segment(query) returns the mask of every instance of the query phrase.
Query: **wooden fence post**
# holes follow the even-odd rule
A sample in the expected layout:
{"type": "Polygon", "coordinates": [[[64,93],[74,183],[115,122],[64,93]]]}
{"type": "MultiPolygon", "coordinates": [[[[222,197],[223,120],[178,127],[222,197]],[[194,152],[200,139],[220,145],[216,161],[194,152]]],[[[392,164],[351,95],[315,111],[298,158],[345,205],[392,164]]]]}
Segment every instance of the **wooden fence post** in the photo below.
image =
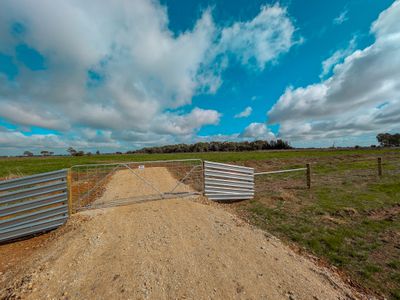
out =
{"type": "Polygon", "coordinates": [[[377,158],[378,166],[378,176],[381,177],[383,172],[382,171],[382,158],[380,157],[377,158]]]}
{"type": "Polygon", "coordinates": [[[310,163],[307,163],[306,165],[307,171],[306,169],[307,185],[308,189],[312,188],[311,187],[311,167],[310,163]]]}

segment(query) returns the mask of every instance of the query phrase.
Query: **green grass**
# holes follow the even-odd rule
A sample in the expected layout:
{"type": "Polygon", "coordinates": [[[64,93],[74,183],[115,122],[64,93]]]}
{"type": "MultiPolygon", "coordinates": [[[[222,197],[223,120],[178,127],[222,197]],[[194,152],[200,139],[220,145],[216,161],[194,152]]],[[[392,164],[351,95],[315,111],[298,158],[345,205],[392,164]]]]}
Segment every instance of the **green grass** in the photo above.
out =
{"type": "MultiPolygon", "coordinates": [[[[313,187],[311,191],[301,189],[292,191],[299,201],[284,200],[276,198],[267,192],[258,194],[254,200],[241,204],[238,209],[243,210],[256,225],[273,233],[286,240],[296,243],[344,270],[353,278],[366,287],[384,294],[391,299],[400,299],[400,250],[398,245],[400,229],[400,217],[398,213],[394,213],[400,202],[400,175],[395,176],[386,176],[380,180],[371,180],[367,182],[363,179],[356,182],[337,184],[330,184],[327,176],[313,187]]],[[[275,191],[276,196],[280,191],[275,191]]]]}
{"type": "Polygon", "coordinates": [[[306,161],[310,159],[327,158],[335,156],[347,156],[384,155],[390,153],[400,153],[400,150],[384,149],[348,149],[344,150],[291,150],[269,151],[237,152],[222,152],[200,153],[155,154],[106,155],[97,155],[77,157],[65,156],[21,158],[0,158],[0,179],[13,174],[28,175],[37,173],[46,172],[70,167],[74,165],[83,164],[136,161],[157,160],[183,159],[196,158],[207,160],[222,162],[227,162],[257,160],[271,160],[276,159],[280,160],[291,159],[302,159],[306,161]]]}

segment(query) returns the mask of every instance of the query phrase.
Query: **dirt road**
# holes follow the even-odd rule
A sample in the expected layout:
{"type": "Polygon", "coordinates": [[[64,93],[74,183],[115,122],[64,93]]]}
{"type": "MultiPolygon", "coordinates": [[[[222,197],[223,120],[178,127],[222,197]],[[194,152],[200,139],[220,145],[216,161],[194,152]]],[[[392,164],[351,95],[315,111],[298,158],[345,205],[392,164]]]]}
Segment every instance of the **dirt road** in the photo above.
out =
{"type": "Polygon", "coordinates": [[[101,196],[95,201],[93,206],[101,205],[121,199],[126,199],[145,198],[152,195],[158,196],[162,193],[175,192],[192,192],[193,190],[188,185],[182,184],[164,167],[149,167],[151,168],[139,169],[129,169],[119,170],[114,173],[108,183],[106,188],[101,196]]]}
{"type": "Polygon", "coordinates": [[[208,299],[347,299],[352,297],[352,292],[337,276],[296,254],[278,240],[256,229],[224,210],[187,199],[163,200],[88,211],[74,215],[67,224],[68,230],[34,254],[33,258],[18,269],[3,274],[0,280],[0,297],[20,296],[24,299],[208,299]]]}

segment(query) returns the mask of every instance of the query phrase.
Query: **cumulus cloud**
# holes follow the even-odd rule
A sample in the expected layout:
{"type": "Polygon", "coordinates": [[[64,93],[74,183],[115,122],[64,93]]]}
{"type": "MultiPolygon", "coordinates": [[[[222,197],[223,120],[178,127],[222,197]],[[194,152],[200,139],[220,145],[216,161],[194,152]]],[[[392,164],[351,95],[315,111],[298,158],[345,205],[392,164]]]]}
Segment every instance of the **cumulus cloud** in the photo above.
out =
{"type": "Polygon", "coordinates": [[[183,115],[167,114],[161,115],[158,121],[158,125],[155,129],[155,133],[165,133],[175,135],[182,135],[189,134],[204,125],[216,125],[219,123],[221,114],[214,110],[206,110],[195,107],[190,113],[183,115]]]}
{"type": "Polygon", "coordinates": [[[34,107],[32,107],[28,104],[23,107],[19,104],[15,104],[4,101],[6,102],[2,104],[0,112],[0,117],[6,118],[10,121],[17,124],[31,126],[43,127],[43,128],[59,130],[65,130],[69,128],[69,125],[55,115],[51,114],[46,111],[39,111],[34,107]]]}
{"type": "Polygon", "coordinates": [[[250,123],[244,130],[240,135],[240,137],[247,138],[270,140],[275,139],[275,135],[270,131],[265,123],[250,123]]]}
{"type": "Polygon", "coordinates": [[[249,106],[247,107],[243,110],[243,111],[239,113],[234,116],[236,118],[245,118],[250,116],[252,112],[252,108],[249,106]]]}
{"type": "Polygon", "coordinates": [[[333,75],[322,82],[299,88],[288,87],[285,92],[267,114],[270,123],[280,123],[280,134],[284,137],[292,140],[341,137],[351,135],[375,134],[379,131],[395,130],[400,128],[400,58],[400,25],[398,21],[400,17],[400,1],[396,1],[386,11],[382,12],[378,18],[371,26],[371,32],[375,37],[375,42],[367,48],[353,52],[333,68],[333,75]]]}
{"type": "Polygon", "coordinates": [[[59,146],[66,146],[57,136],[52,134],[44,135],[38,135],[40,134],[29,136],[24,135],[20,132],[10,131],[4,131],[0,136],[0,144],[3,149],[11,148],[12,149],[16,148],[21,149],[27,148],[32,149],[37,148],[41,148],[43,144],[52,144],[56,149],[58,145],[59,146]]]}
{"type": "Polygon", "coordinates": [[[26,134],[18,131],[2,128],[0,126],[0,155],[22,155],[25,150],[30,150],[37,154],[39,154],[41,150],[46,150],[58,153],[66,154],[66,149],[71,146],[78,149],[86,149],[94,151],[98,149],[102,149],[110,151],[114,151],[121,148],[121,144],[110,137],[111,132],[95,131],[89,132],[87,128],[77,136],[65,136],[61,137],[55,134],[26,134]]]}
{"type": "Polygon", "coordinates": [[[191,29],[175,34],[169,28],[167,8],[152,0],[119,1],[117,5],[114,1],[40,0],[34,2],[26,0],[5,0],[0,2],[0,52],[12,56],[18,68],[18,74],[15,80],[10,80],[5,76],[0,76],[0,116],[17,125],[41,127],[60,131],[62,139],[67,139],[67,134],[86,138],[84,129],[105,132],[109,132],[109,137],[116,144],[121,136],[121,143],[131,136],[150,136],[156,140],[174,140],[176,135],[194,135],[203,125],[218,124],[220,113],[213,110],[194,108],[186,114],[179,112],[182,107],[191,105],[193,96],[206,93],[215,93],[223,81],[222,74],[229,64],[232,56],[245,65],[254,60],[260,70],[286,52],[296,43],[294,36],[295,29],[285,9],[279,5],[262,7],[258,15],[246,22],[234,22],[222,28],[215,23],[210,9],[204,11],[191,29]],[[45,58],[45,68],[33,71],[17,58],[14,48],[22,43],[37,51],[45,58]],[[12,32],[11,28],[17,22],[23,30],[19,33],[12,32]]]}
{"type": "Polygon", "coordinates": [[[281,54],[286,52],[291,48],[293,44],[298,42],[294,38],[295,27],[287,15],[286,9],[278,5],[272,6],[265,6],[261,8],[261,12],[252,20],[245,22],[236,22],[231,26],[223,29],[221,35],[220,47],[221,51],[229,51],[234,52],[241,62],[245,65],[249,63],[251,59],[255,60],[258,67],[263,69],[267,62],[275,60],[281,54]]]}

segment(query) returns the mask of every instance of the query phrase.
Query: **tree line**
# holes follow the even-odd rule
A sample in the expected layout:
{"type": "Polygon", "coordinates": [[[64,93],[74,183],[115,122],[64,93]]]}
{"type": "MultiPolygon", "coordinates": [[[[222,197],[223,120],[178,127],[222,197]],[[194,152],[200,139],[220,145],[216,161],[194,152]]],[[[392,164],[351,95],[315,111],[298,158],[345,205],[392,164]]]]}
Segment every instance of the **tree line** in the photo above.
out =
{"type": "Polygon", "coordinates": [[[292,149],[289,142],[279,139],[275,140],[268,141],[264,140],[259,140],[248,142],[249,141],[239,142],[200,142],[192,144],[178,144],[161,146],[151,147],[147,147],[137,150],[128,151],[127,154],[138,153],[145,153],[149,154],[156,153],[173,153],[196,152],[210,152],[249,151],[261,150],[284,149],[292,149]]]}
{"type": "MultiPolygon", "coordinates": [[[[151,147],[147,147],[137,150],[127,151],[126,154],[141,153],[145,153],[149,154],[154,153],[174,153],[197,152],[222,152],[267,150],[292,149],[289,142],[280,139],[268,141],[263,140],[236,142],[228,142],[230,141],[220,142],[216,141],[210,142],[200,142],[192,144],[179,144],[151,147]]],[[[391,134],[389,133],[379,133],[376,137],[380,147],[400,147],[400,133],[391,134]]],[[[72,156],[92,155],[92,153],[74,149],[73,147],[68,147],[67,152],[72,156]]],[[[43,156],[51,156],[55,153],[44,150],[39,153],[43,156]]],[[[34,154],[30,151],[24,151],[23,156],[34,156],[34,154]]],[[[97,150],[94,154],[99,155],[101,152],[97,150]]],[[[115,154],[124,154],[121,152],[115,152],[115,154]]],[[[355,146],[355,148],[360,148],[360,146],[355,146]]],[[[371,147],[375,147],[375,145],[371,145],[371,147]]]]}

